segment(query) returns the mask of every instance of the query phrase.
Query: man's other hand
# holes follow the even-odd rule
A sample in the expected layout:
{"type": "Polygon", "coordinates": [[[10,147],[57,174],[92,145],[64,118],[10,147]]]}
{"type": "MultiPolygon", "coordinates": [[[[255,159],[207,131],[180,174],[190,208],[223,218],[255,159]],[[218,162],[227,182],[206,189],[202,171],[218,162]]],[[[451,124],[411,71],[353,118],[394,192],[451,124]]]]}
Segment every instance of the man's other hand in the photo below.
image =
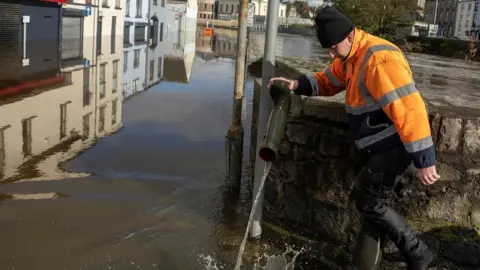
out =
{"type": "Polygon", "coordinates": [[[417,177],[423,184],[428,185],[435,183],[440,177],[437,173],[436,171],[436,167],[434,166],[433,166],[426,168],[419,168],[416,174],[417,177]]]}
{"type": "Polygon", "coordinates": [[[298,81],[296,80],[292,80],[282,77],[275,77],[271,79],[268,85],[268,88],[270,88],[273,82],[276,81],[280,81],[284,82],[291,91],[295,91],[298,87],[298,81]]]}

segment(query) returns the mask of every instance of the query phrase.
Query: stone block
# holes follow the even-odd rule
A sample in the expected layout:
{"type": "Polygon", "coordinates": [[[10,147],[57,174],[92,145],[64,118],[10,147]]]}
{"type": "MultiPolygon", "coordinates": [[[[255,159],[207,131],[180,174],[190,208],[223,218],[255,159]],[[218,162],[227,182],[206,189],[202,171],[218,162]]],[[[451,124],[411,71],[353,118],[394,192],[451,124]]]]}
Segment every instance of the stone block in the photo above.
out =
{"type": "Polygon", "coordinates": [[[432,138],[435,144],[437,144],[438,139],[438,135],[441,122],[441,115],[437,113],[438,114],[431,115],[430,118],[430,124],[432,136],[432,138]]]}
{"type": "Polygon", "coordinates": [[[280,145],[278,150],[280,154],[284,156],[285,157],[289,157],[290,153],[291,154],[293,146],[292,145],[292,144],[285,140],[283,140],[280,145]]]}
{"type": "MultiPolygon", "coordinates": [[[[478,203],[473,204],[471,208],[470,215],[472,225],[478,227],[476,226],[480,226],[480,203],[476,202],[478,203]]],[[[480,230],[480,227],[479,228],[480,230]]]]}
{"type": "Polygon", "coordinates": [[[462,135],[462,118],[443,118],[439,131],[438,146],[438,151],[446,153],[456,153],[461,145],[462,135]]]}
{"type": "Polygon", "coordinates": [[[286,160],[282,162],[283,169],[286,175],[286,176],[283,180],[288,183],[293,182],[295,182],[298,175],[299,164],[294,162],[290,160],[286,160]]]}
{"type": "Polygon", "coordinates": [[[454,167],[448,164],[442,163],[437,163],[436,167],[437,171],[437,172],[440,176],[440,181],[458,181],[462,179],[462,175],[461,171],[460,171],[454,167]]]}
{"type": "Polygon", "coordinates": [[[400,200],[399,206],[403,207],[403,211],[406,218],[412,220],[422,220],[426,219],[443,220],[445,225],[451,223],[461,225],[465,225],[469,224],[469,213],[471,204],[468,198],[468,194],[462,194],[451,188],[443,188],[438,185],[435,187],[428,187],[428,196],[426,192],[416,189],[404,188],[404,195],[400,200]]]}
{"type": "Polygon", "coordinates": [[[286,134],[290,142],[297,143],[295,144],[307,145],[312,138],[312,133],[315,129],[310,126],[302,123],[288,123],[286,129],[286,134]]]}
{"type": "Polygon", "coordinates": [[[340,208],[324,203],[320,201],[314,201],[313,206],[313,225],[316,231],[321,235],[337,240],[344,242],[348,240],[348,235],[347,231],[350,223],[351,223],[350,218],[352,216],[351,211],[347,208],[340,208]]]}
{"type": "Polygon", "coordinates": [[[345,139],[338,136],[327,134],[322,134],[321,137],[318,152],[319,150],[319,153],[325,156],[336,157],[341,155],[343,147],[345,146],[345,139]]]}
{"type": "Polygon", "coordinates": [[[295,144],[293,150],[293,160],[296,161],[304,161],[313,158],[314,154],[310,147],[302,146],[295,144]]]}
{"type": "Polygon", "coordinates": [[[304,103],[303,111],[304,115],[309,116],[314,116],[320,119],[324,119],[336,122],[340,122],[347,123],[346,113],[345,108],[343,101],[338,100],[342,98],[339,96],[334,98],[330,98],[328,99],[324,98],[316,97],[307,98],[304,103]]]}
{"type": "Polygon", "coordinates": [[[476,164],[480,164],[480,118],[475,120],[467,120],[465,126],[465,130],[463,146],[464,154],[464,159],[467,159],[476,164]]]}
{"type": "Polygon", "coordinates": [[[296,94],[291,93],[291,103],[289,112],[289,116],[295,118],[299,117],[301,115],[306,97],[304,96],[294,95],[296,94]]]}
{"type": "Polygon", "coordinates": [[[315,192],[314,199],[322,202],[327,203],[340,207],[346,207],[350,199],[350,195],[345,189],[342,183],[336,182],[332,182],[331,184],[327,186],[322,189],[315,192]]]}
{"type": "Polygon", "coordinates": [[[308,201],[302,191],[294,186],[293,184],[285,184],[283,190],[283,197],[279,203],[284,206],[285,216],[290,223],[311,226],[312,214],[311,209],[309,206],[308,201]]]}
{"type": "Polygon", "coordinates": [[[471,181],[480,180],[480,169],[467,169],[466,172],[466,177],[467,181],[471,181]]]}

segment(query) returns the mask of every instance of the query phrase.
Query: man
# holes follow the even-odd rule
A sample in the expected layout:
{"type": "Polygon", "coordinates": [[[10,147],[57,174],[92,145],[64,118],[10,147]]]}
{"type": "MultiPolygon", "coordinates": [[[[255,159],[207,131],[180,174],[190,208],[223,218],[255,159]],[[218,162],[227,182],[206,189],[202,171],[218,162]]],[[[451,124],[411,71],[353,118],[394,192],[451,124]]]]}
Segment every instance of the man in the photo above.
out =
{"type": "MultiPolygon", "coordinates": [[[[356,186],[353,193],[357,208],[363,217],[363,232],[376,240],[385,235],[394,242],[406,260],[409,269],[418,270],[425,269],[435,260],[436,254],[408,228],[402,217],[387,205],[400,174],[404,173],[413,161],[414,166],[418,169],[416,175],[421,182],[427,185],[435,183],[439,178],[435,168],[436,160],[434,145],[432,140],[428,116],[424,102],[414,83],[409,65],[401,50],[392,43],[356,28],[348,18],[332,7],[326,7],[317,14],[315,21],[318,38],[323,48],[327,49],[330,57],[335,58],[331,65],[321,72],[317,72],[310,76],[302,76],[294,80],[283,78],[273,78],[271,83],[276,80],[284,81],[295,94],[310,96],[332,96],[346,89],[345,103],[351,134],[359,150],[366,155],[366,166],[356,179],[356,186]]],[[[373,268],[365,263],[368,259],[359,254],[366,251],[360,242],[366,239],[358,239],[353,264],[360,269],[373,268]]],[[[374,256],[377,261],[379,249],[378,243],[374,256]]]]}

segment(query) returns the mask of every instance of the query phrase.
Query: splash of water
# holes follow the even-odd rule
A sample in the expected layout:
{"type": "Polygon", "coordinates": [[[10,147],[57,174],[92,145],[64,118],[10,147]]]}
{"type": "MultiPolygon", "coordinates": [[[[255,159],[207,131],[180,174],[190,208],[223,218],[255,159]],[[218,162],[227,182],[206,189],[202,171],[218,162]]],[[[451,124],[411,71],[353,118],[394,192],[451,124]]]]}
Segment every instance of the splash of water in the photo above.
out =
{"type": "Polygon", "coordinates": [[[272,164],[271,162],[267,162],[265,165],[264,174],[261,180],[261,183],[259,189],[255,198],[253,202],[248,222],[245,234],[241,244],[237,258],[235,269],[236,270],[240,270],[240,268],[242,261],[243,254],[244,252],[247,239],[253,220],[253,216],[255,212],[258,203],[259,197],[264,186],[264,185],[272,164]]]}
{"type": "Polygon", "coordinates": [[[202,254],[199,255],[200,258],[206,266],[205,265],[205,270],[218,270],[220,269],[217,265],[215,261],[212,257],[213,256],[208,255],[206,256],[202,254]]]}
{"type": "Polygon", "coordinates": [[[289,270],[293,270],[295,265],[296,259],[303,251],[304,253],[304,247],[300,250],[295,250],[291,247],[287,245],[287,249],[281,254],[279,255],[273,255],[263,254],[254,265],[254,270],[276,270],[280,269],[289,270]],[[267,261],[265,266],[261,266],[260,263],[261,260],[267,261]],[[291,256],[290,260],[286,259],[291,256]]]}

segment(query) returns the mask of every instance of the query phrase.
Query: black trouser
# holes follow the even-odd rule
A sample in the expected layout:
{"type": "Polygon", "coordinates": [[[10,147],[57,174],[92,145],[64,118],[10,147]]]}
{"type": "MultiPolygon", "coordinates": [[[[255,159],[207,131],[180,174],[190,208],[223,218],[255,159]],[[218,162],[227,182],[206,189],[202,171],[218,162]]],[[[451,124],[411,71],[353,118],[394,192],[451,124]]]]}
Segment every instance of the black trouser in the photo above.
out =
{"type": "MultiPolygon", "coordinates": [[[[418,260],[423,254],[427,246],[409,229],[402,216],[401,216],[389,206],[391,200],[394,194],[394,190],[397,184],[401,174],[403,174],[411,163],[411,158],[403,146],[400,146],[381,153],[367,154],[367,164],[357,177],[355,187],[353,194],[357,208],[363,218],[363,224],[362,233],[369,234],[372,239],[378,239],[386,236],[393,241],[408,263],[418,260]]],[[[354,258],[354,261],[362,260],[362,258],[354,258]]]]}

